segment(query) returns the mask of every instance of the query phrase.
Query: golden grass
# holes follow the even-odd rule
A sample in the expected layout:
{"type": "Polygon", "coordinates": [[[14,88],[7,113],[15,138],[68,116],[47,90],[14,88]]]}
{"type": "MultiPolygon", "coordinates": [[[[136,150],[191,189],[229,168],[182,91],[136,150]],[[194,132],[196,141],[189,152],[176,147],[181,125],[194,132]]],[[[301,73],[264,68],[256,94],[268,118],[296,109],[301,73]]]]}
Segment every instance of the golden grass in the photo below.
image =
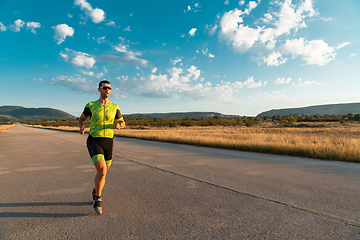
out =
{"type": "MultiPolygon", "coordinates": [[[[280,127],[268,124],[250,128],[240,126],[236,127],[228,126],[195,127],[157,128],[153,127],[149,128],[128,128],[120,130],[114,130],[116,136],[166,142],[196,145],[237,150],[286,155],[332,160],[347,161],[360,163],[360,128],[358,124],[347,124],[347,125],[335,123],[325,124],[312,124],[313,127],[280,127]]],[[[74,127],[46,127],[54,129],[78,131],[78,129],[74,127]]]]}
{"type": "Polygon", "coordinates": [[[0,125],[0,134],[3,130],[7,130],[16,125],[14,124],[10,125],[0,125]]]}

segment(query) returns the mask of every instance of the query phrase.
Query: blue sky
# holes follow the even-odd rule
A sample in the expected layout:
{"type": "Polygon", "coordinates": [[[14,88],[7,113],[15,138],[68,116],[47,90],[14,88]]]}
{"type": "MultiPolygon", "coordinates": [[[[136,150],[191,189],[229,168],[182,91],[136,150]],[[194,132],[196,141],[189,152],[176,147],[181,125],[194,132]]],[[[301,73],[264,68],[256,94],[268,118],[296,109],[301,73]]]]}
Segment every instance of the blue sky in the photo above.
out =
{"type": "Polygon", "coordinates": [[[110,100],[119,105],[123,114],[139,113],[209,111],[246,116],[253,116],[266,110],[325,104],[359,102],[360,77],[360,0],[257,0],[251,1],[247,0],[137,1],[102,1],[86,0],[50,1],[0,0],[0,105],[18,105],[26,107],[53,107],[79,116],[87,102],[98,99],[97,84],[103,79],[109,80],[113,87],[110,100]]]}

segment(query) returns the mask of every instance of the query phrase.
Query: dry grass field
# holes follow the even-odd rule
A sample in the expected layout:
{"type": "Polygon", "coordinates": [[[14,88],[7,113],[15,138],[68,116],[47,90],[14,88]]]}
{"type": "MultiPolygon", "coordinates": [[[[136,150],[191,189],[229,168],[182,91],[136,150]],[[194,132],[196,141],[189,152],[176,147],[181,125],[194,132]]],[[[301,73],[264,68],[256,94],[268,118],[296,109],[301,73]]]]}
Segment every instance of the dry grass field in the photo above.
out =
{"type": "Polygon", "coordinates": [[[7,130],[14,126],[16,124],[11,124],[13,125],[0,125],[0,134],[3,130],[7,130]]]}
{"type": "MultiPolygon", "coordinates": [[[[120,130],[114,130],[116,136],[134,138],[147,140],[187,144],[236,150],[247,151],[314,158],[328,160],[333,160],[355,162],[360,163],[360,125],[357,123],[348,123],[344,124],[336,123],[311,123],[299,124],[297,123],[287,127],[274,124],[262,124],[251,127],[239,126],[235,127],[231,126],[188,127],[130,127],[120,130]]],[[[77,131],[77,127],[45,127],[48,128],[70,131],[77,131]]]]}

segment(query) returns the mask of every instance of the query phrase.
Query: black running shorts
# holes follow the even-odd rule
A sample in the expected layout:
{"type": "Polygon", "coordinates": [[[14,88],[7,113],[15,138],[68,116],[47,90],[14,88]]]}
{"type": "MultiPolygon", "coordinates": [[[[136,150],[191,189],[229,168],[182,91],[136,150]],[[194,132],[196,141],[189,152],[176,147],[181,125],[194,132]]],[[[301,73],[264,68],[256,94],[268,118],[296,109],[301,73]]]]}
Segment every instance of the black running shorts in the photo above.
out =
{"type": "Polygon", "coordinates": [[[87,141],[87,148],[93,163],[95,163],[101,160],[105,160],[107,166],[110,166],[112,161],[113,153],[113,138],[98,137],[96,138],[93,137],[89,134],[87,141]]]}

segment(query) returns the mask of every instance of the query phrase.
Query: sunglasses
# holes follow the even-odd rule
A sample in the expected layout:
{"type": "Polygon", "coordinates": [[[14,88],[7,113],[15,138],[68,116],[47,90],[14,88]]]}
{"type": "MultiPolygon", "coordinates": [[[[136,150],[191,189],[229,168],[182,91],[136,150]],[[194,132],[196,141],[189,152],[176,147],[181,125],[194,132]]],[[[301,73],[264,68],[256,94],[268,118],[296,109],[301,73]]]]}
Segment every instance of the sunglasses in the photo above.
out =
{"type": "Polygon", "coordinates": [[[102,86],[101,89],[108,90],[112,90],[112,88],[107,86],[102,86]]]}

